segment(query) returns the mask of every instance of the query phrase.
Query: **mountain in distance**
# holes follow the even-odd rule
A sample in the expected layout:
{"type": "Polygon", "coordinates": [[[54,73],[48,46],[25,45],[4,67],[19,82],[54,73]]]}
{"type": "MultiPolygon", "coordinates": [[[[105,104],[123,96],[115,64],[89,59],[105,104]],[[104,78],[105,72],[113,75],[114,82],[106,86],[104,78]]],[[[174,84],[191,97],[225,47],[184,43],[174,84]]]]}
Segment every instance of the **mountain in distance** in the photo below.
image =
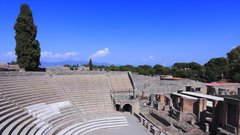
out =
{"type": "MultiPolygon", "coordinates": [[[[68,61],[53,62],[51,62],[41,61],[41,67],[44,68],[54,66],[62,66],[66,64],[75,65],[79,64],[77,65],[81,66],[80,65],[88,64],[88,61],[78,61],[66,60],[68,61]]],[[[93,60],[93,64],[96,65],[100,66],[101,65],[108,66],[111,64],[107,63],[95,62],[93,60]]]]}

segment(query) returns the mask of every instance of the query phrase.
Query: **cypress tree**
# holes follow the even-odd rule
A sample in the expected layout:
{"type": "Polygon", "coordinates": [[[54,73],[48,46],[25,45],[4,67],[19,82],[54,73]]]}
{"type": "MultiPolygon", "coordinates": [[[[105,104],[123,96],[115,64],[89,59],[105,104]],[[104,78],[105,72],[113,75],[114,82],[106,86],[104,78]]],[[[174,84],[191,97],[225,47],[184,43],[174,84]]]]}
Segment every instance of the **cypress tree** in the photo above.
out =
{"type": "Polygon", "coordinates": [[[28,5],[26,4],[22,4],[20,10],[20,12],[17,18],[16,22],[14,26],[15,34],[16,32],[15,38],[16,42],[15,53],[17,56],[17,62],[20,68],[23,68],[28,71],[37,70],[40,64],[40,45],[38,41],[37,39],[36,41],[37,29],[37,28],[35,24],[34,23],[32,12],[28,5]]]}
{"type": "Polygon", "coordinates": [[[93,70],[93,64],[91,59],[90,58],[89,65],[89,70],[93,70]]]}

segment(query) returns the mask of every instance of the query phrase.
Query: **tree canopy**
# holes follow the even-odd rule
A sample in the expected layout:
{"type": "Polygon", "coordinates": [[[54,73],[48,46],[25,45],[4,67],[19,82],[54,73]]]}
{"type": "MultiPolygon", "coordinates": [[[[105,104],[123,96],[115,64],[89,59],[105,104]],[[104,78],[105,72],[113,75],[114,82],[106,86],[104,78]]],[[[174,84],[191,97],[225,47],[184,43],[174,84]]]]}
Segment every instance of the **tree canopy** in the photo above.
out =
{"type": "Polygon", "coordinates": [[[37,30],[37,28],[35,24],[34,23],[32,12],[27,4],[22,4],[20,10],[20,12],[17,18],[16,22],[14,26],[15,34],[16,32],[15,38],[16,42],[15,53],[17,56],[17,62],[20,68],[24,68],[26,70],[37,70],[40,64],[40,45],[38,40],[36,40],[37,30]]]}
{"type": "Polygon", "coordinates": [[[175,63],[172,68],[171,70],[171,74],[175,76],[184,78],[188,78],[196,80],[203,80],[203,78],[201,78],[203,69],[204,67],[201,65],[195,62],[192,62],[188,63],[175,63]]]}
{"type": "Polygon", "coordinates": [[[173,66],[174,69],[183,70],[189,70],[187,69],[196,70],[200,70],[201,69],[201,65],[195,62],[192,62],[188,63],[175,63],[173,66]]]}
{"type": "Polygon", "coordinates": [[[229,62],[229,73],[230,77],[233,81],[240,82],[240,76],[239,78],[240,74],[240,46],[238,46],[234,48],[229,52],[228,51],[227,55],[229,62]]]}
{"type": "Polygon", "coordinates": [[[228,59],[223,57],[219,57],[221,58],[213,58],[211,59],[204,65],[206,69],[206,73],[205,74],[206,80],[210,82],[219,81],[219,80],[227,77],[228,67],[228,59]]]}

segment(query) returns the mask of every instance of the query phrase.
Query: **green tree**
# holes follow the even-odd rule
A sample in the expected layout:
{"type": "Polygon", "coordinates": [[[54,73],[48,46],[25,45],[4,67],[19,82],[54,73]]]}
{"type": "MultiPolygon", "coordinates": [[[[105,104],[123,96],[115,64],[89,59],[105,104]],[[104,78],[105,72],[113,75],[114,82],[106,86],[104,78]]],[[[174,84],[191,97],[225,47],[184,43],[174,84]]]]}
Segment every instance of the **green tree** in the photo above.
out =
{"type": "Polygon", "coordinates": [[[93,66],[94,66],[91,59],[89,61],[88,67],[89,65],[89,70],[93,70],[93,66]]]}
{"type": "Polygon", "coordinates": [[[142,75],[153,75],[155,71],[151,66],[147,65],[141,65],[137,67],[137,72],[142,75]]]}
{"type": "Polygon", "coordinates": [[[14,61],[10,61],[12,62],[9,64],[14,65],[16,65],[18,63],[14,61]]]}
{"type": "Polygon", "coordinates": [[[236,47],[229,52],[228,51],[227,55],[229,62],[229,69],[230,79],[233,81],[240,81],[236,78],[239,78],[237,74],[240,74],[240,46],[238,46],[236,47]]]}
{"type": "Polygon", "coordinates": [[[17,62],[20,68],[24,68],[26,70],[37,70],[40,64],[40,46],[38,40],[36,40],[37,30],[37,28],[35,24],[34,23],[32,12],[27,4],[22,4],[20,10],[20,12],[18,16],[15,24],[14,27],[16,33],[15,37],[16,43],[15,53],[17,56],[17,62]]]}
{"type": "Polygon", "coordinates": [[[175,63],[172,68],[174,69],[181,70],[185,70],[185,69],[187,66],[187,64],[185,63],[175,63]]]}
{"type": "Polygon", "coordinates": [[[119,69],[121,71],[129,71],[134,72],[135,71],[135,67],[131,65],[122,65],[124,66],[120,66],[119,69]]]}
{"type": "Polygon", "coordinates": [[[236,73],[233,77],[233,80],[236,82],[240,82],[240,73],[236,73]]]}
{"type": "Polygon", "coordinates": [[[173,75],[178,77],[189,78],[195,80],[203,80],[201,79],[202,73],[201,75],[202,70],[202,66],[199,64],[195,62],[192,62],[188,63],[175,63],[172,68],[171,73],[173,75]]]}
{"type": "Polygon", "coordinates": [[[201,65],[195,62],[192,62],[188,63],[175,63],[173,66],[174,69],[183,70],[190,70],[188,69],[193,70],[200,70],[201,69],[201,65]]]}
{"type": "Polygon", "coordinates": [[[154,74],[161,75],[166,75],[170,73],[170,69],[167,67],[163,67],[162,65],[156,64],[153,68],[155,72],[154,74]]]}
{"type": "Polygon", "coordinates": [[[219,81],[221,79],[226,78],[228,70],[228,59],[223,57],[219,57],[221,58],[213,58],[211,59],[204,65],[206,70],[205,77],[208,82],[219,81]]]}
{"type": "Polygon", "coordinates": [[[158,64],[157,64],[153,67],[155,71],[155,74],[161,75],[162,73],[163,66],[158,64]]]}
{"type": "Polygon", "coordinates": [[[187,67],[193,70],[201,70],[201,65],[195,62],[191,62],[187,64],[187,67]]]}
{"type": "Polygon", "coordinates": [[[111,71],[119,71],[119,67],[115,65],[110,65],[109,67],[111,71]]]}

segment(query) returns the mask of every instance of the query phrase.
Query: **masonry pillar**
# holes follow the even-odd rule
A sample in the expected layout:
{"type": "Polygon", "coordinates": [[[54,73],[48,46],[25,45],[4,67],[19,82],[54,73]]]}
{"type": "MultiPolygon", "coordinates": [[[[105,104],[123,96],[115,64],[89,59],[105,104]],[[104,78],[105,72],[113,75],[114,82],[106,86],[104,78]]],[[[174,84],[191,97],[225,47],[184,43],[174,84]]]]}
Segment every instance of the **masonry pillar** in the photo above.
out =
{"type": "Polygon", "coordinates": [[[206,120],[206,116],[207,104],[207,100],[202,98],[201,97],[198,101],[198,108],[197,117],[197,121],[200,122],[204,123],[206,120]]]}
{"type": "Polygon", "coordinates": [[[149,134],[151,130],[151,124],[149,123],[147,123],[147,127],[149,134]]]}
{"type": "Polygon", "coordinates": [[[155,94],[151,94],[150,97],[151,102],[150,100],[151,104],[151,107],[155,106],[153,105],[154,103],[155,100],[156,102],[156,95],[155,94]]]}
{"type": "Polygon", "coordinates": [[[146,129],[146,123],[147,123],[145,119],[143,121],[143,125],[146,129]]]}
{"type": "Polygon", "coordinates": [[[154,128],[154,135],[160,135],[160,130],[156,128],[154,128]]]}
{"type": "Polygon", "coordinates": [[[143,119],[144,118],[140,117],[140,123],[143,124],[143,119]]]}
{"type": "Polygon", "coordinates": [[[157,110],[161,110],[162,108],[161,109],[162,106],[160,102],[158,102],[158,106],[157,110]]]}
{"type": "Polygon", "coordinates": [[[216,119],[215,121],[216,117],[215,114],[216,116],[216,109],[217,111],[216,107],[218,103],[218,101],[213,101],[212,111],[213,109],[212,114],[212,124],[210,128],[213,129],[215,127],[213,127],[215,123],[216,119]]]}
{"type": "Polygon", "coordinates": [[[209,124],[208,123],[204,123],[205,128],[205,132],[208,133],[209,131],[209,124]]]}

